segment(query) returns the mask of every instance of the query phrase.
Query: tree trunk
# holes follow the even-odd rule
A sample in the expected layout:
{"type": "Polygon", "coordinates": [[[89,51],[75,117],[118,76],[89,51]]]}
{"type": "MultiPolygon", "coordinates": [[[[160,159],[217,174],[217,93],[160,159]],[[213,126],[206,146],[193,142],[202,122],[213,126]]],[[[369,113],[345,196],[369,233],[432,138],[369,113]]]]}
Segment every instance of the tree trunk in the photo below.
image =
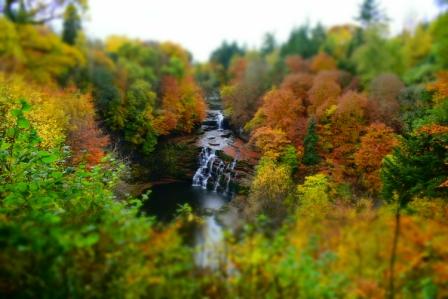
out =
{"type": "Polygon", "coordinates": [[[395,228],[394,232],[392,248],[391,252],[389,268],[389,281],[388,296],[386,296],[390,299],[394,299],[395,295],[395,265],[397,253],[397,247],[399,238],[400,230],[400,213],[401,207],[399,203],[398,204],[395,215],[395,228]]]}

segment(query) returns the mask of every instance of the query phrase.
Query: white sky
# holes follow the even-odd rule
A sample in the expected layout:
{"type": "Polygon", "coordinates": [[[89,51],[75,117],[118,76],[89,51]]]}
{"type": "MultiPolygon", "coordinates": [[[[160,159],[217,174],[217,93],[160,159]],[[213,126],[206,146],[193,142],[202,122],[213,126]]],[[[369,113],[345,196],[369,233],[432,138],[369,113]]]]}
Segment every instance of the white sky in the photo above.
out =
{"type": "MultiPolygon", "coordinates": [[[[298,26],[308,21],[312,24],[319,22],[326,26],[353,22],[353,18],[357,15],[359,3],[363,0],[210,0],[89,0],[89,20],[85,26],[90,36],[98,38],[104,38],[112,34],[126,35],[135,38],[163,41],[169,40],[179,43],[193,53],[195,60],[202,61],[207,60],[211,52],[225,40],[231,41],[235,40],[242,44],[252,47],[260,45],[264,33],[269,32],[275,33],[278,41],[285,41],[293,27],[298,26]]],[[[425,20],[433,18],[438,11],[434,0],[380,0],[381,5],[391,19],[391,30],[395,33],[399,32],[405,25],[414,23],[418,20],[425,20]]]]}

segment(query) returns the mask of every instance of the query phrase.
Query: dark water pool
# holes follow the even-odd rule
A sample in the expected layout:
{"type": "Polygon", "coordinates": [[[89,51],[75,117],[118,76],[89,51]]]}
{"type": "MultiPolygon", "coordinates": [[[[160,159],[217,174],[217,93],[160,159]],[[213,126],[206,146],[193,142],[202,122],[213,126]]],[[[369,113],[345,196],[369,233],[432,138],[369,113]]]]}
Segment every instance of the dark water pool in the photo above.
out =
{"type": "Polygon", "coordinates": [[[200,187],[192,187],[190,182],[177,182],[165,184],[156,185],[151,188],[152,191],[148,200],[144,205],[143,210],[150,215],[155,215],[160,221],[169,221],[173,219],[179,206],[188,203],[196,212],[200,213],[209,210],[214,210],[218,209],[226,203],[230,201],[230,196],[229,196],[208,190],[204,190],[200,187]]]}

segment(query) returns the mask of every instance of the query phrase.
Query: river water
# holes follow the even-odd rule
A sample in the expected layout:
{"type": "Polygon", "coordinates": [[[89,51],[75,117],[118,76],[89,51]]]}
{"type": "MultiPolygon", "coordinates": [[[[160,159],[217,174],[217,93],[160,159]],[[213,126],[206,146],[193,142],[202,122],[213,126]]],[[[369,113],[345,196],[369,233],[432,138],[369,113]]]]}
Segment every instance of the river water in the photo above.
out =
{"type": "Polygon", "coordinates": [[[233,183],[235,176],[235,168],[238,162],[236,158],[225,161],[220,158],[220,152],[226,147],[231,145],[234,140],[234,136],[227,126],[221,110],[218,96],[208,99],[210,109],[201,127],[201,134],[196,143],[201,149],[198,159],[198,167],[190,182],[178,182],[153,186],[147,210],[151,214],[155,214],[160,220],[167,221],[171,219],[180,205],[187,203],[192,207],[196,214],[202,216],[203,222],[195,229],[193,242],[196,247],[195,261],[198,267],[216,269],[222,264],[225,256],[224,251],[223,232],[226,227],[230,229],[237,216],[233,210],[225,208],[233,196],[233,183]]]}

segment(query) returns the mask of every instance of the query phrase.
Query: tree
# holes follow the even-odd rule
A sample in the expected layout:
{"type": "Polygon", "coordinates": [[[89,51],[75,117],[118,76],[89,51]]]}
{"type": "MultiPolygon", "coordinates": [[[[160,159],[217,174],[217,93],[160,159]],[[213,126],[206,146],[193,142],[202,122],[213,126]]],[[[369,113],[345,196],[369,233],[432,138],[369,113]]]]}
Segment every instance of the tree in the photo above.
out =
{"type": "Polygon", "coordinates": [[[291,143],[287,138],[286,134],[280,129],[273,129],[269,127],[260,127],[252,133],[250,143],[255,145],[258,149],[260,149],[263,155],[272,159],[275,160],[280,157],[285,147],[291,143]]]}
{"type": "Polygon", "coordinates": [[[105,147],[109,145],[109,138],[102,133],[99,129],[93,118],[88,118],[84,119],[80,119],[73,122],[76,127],[69,135],[69,144],[73,153],[71,160],[72,163],[76,164],[85,162],[90,168],[100,163],[102,159],[106,156],[105,147]]]}
{"type": "Polygon", "coordinates": [[[314,73],[317,73],[321,71],[332,70],[333,70],[337,69],[336,62],[332,57],[327,54],[323,52],[320,52],[319,54],[313,57],[310,68],[314,73]]]}
{"type": "Polygon", "coordinates": [[[304,108],[300,98],[296,98],[290,90],[277,89],[273,89],[263,96],[262,112],[265,117],[264,120],[264,125],[276,129],[280,129],[287,134],[288,138],[292,141],[294,141],[299,133],[300,125],[302,123],[301,118],[303,118],[304,108]]]}
{"type": "Polygon", "coordinates": [[[262,55],[267,55],[271,53],[275,50],[277,46],[277,42],[274,34],[272,33],[266,33],[264,36],[264,37],[260,51],[262,55]]]}
{"type": "Polygon", "coordinates": [[[354,163],[354,154],[356,151],[360,136],[367,121],[367,105],[368,101],[365,95],[351,91],[348,91],[338,99],[338,103],[335,111],[330,114],[329,133],[324,125],[321,129],[325,132],[319,134],[322,136],[322,144],[326,144],[321,148],[326,148],[328,152],[326,161],[330,160],[332,165],[332,175],[334,180],[339,183],[344,182],[349,182],[354,183],[357,175],[354,163]]]}
{"type": "Polygon", "coordinates": [[[448,13],[444,13],[439,16],[431,25],[432,41],[433,39],[432,49],[438,66],[443,69],[448,67],[448,30],[446,30],[448,23],[448,13]]]}
{"type": "Polygon", "coordinates": [[[28,24],[22,25],[15,24],[6,18],[1,18],[0,24],[0,28],[2,32],[0,39],[0,69],[9,72],[17,72],[24,76],[29,80],[43,84],[50,85],[56,83],[63,77],[75,69],[83,67],[86,62],[86,58],[80,50],[76,48],[63,43],[61,39],[48,28],[41,26],[33,26],[28,24]]]}
{"type": "Polygon", "coordinates": [[[356,28],[352,25],[342,25],[338,26],[334,26],[329,29],[323,46],[323,50],[337,60],[338,64],[342,62],[346,63],[346,61],[349,57],[350,44],[351,44],[355,34],[356,28]]]}
{"type": "Polygon", "coordinates": [[[316,121],[314,117],[312,117],[309,121],[306,135],[304,139],[304,148],[303,163],[307,165],[314,165],[319,163],[320,159],[320,158],[317,152],[317,146],[319,138],[318,137],[316,130],[316,121]]]}
{"type": "Polygon", "coordinates": [[[365,83],[369,82],[381,73],[390,72],[400,75],[403,69],[404,59],[402,52],[402,42],[395,40],[387,40],[385,37],[385,27],[381,25],[376,25],[368,28],[364,33],[365,42],[358,48],[354,51],[352,58],[356,66],[356,69],[365,83]]]}
{"type": "Polygon", "coordinates": [[[224,68],[226,70],[227,70],[233,57],[238,56],[243,56],[245,52],[244,48],[240,47],[236,42],[230,43],[224,41],[220,46],[219,48],[215,49],[212,53],[210,57],[210,61],[221,64],[224,68]]]}
{"type": "Polygon", "coordinates": [[[154,219],[141,214],[142,200],[125,197],[118,200],[116,195],[118,180],[124,167],[112,159],[101,165],[88,169],[82,166],[71,166],[66,163],[67,154],[56,148],[43,149],[39,144],[41,140],[25,116],[30,107],[24,100],[10,114],[14,120],[9,128],[0,131],[0,239],[1,247],[0,256],[2,265],[0,296],[8,298],[72,298],[141,296],[145,294],[157,298],[168,296],[173,298],[194,297],[195,291],[179,291],[185,283],[184,277],[178,280],[174,278],[189,272],[193,264],[191,251],[182,245],[178,229],[180,222],[161,230],[153,228],[154,219]],[[170,281],[170,287],[162,287],[157,283],[148,288],[147,282],[162,278],[170,281]],[[174,266],[170,269],[165,268],[169,264],[174,266]],[[180,286],[173,289],[174,284],[180,286]]]}
{"type": "Polygon", "coordinates": [[[395,222],[395,228],[389,266],[389,279],[388,298],[394,298],[395,294],[395,264],[397,253],[397,247],[400,234],[401,210],[407,206],[416,196],[420,196],[430,198],[447,198],[448,194],[448,170],[446,163],[448,156],[446,148],[448,147],[448,127],[435,124],[430,124],[420,128],[402,140],[401,145],[396,148],[391,155],[385,158],[381,172],[383,183],[383,194],[385,201],[396,203],[395,222]]]}
{"type": "Polygon", "coordinates": [[[264,157],[257,167],[255,177],[252,183],[249,196],[249,208],[252,215],[256,215],[263,213],[267,215],[274,224],[279,224],[284,218],[286,211],[286,205],[288,194],[291,192],[292,182],[290,175],[291,171],[287,165],[278,165],[274,160],[264,157]]]}
{"type": "Polygon", "coordinates": [[[312,216],[312,217],[325,215],[325,213],[329,211],[330,205],[330,199],[328,194],[329,186],[328,177],[322,173],[318,173],[318,174],[306,177],[305,182],[301,185],[297,185],[297,195],[299,202],[300,207],[298,212],[302,215],[312,216]]]}
{"type": "Polygon", "coordinates": [[[65,9],[69,5],[75,5],[83,11],[87,9],[87,0],[32,0],[28,1],[20,0],[5,0],[3,3],[3,14],[12,21],[17,23],[43,24],[58,18],[63,18],[65,9]]]}
{"type": "Polygon", "coordinates": [[[361,23],[364,27],[367,27],[373,24],[378,23],[384,21],[388,20],[387,19],[386,15],[383,13],[379,7],[379,5],[376,0],[363,0],[362,4],[360,5],[360,9],[359,14],[355,19],[361,23]]]}
{"type": "Polygon", "coordinates": [[[381,184],[380,171],[383,158],[391,152],[394,147],[398,145],[398,141],[392,129],[381,123],[373,123],[366,129],[366,133],[361,137],[359,149],[357,151],[354,156],[356,165],[361,175],[361,183],[369,192],[376,193],[381,190],[381,184]]]}
{"type": "Polygon", "coordinates": [[[373,80],[370,87],[369,100],[369,113],[372,121],[378,121],[384,123],[390,127],[399,130],[402,126],[400,116],[400,104],[398,100],[399,96],[405,87],[403,83],[399,78],[399,77],[393,74],[382,74],[373,80]]]}
{"type": "Polygon", "coordinates": [[[107,66],[94,61],[92,64],[90,76],[93,87],[93,92],[92,92],[96,108],[99,114],[106,123],[109,128],[118,129],[123,126],[123,117],[117,113],[121,102],[121,96],[119,90],[115,84],[114,75],[111,69],[107,66]]]}
{"type": "Polygon", "coordinates": [[[307,73],[309,70],[309,63],[305,60],[299,55],[287,55],[285,59],[285,64],[289,73],[307,73]]]}
{"type": "Polygon", "coordinates": [[[433,93],[433,99],[436,104],[440,103],[445,100],[448,99],[448,71],[443,71],[445,72],[439,72],[437,75],[437,80],[427,85],[427,90],[433,93]]]}
{"type": "Polygon", "coordinates": [[[125,140],[136,145],[142,145],[142,150],[145,154],[149,154],[153,150],[156,143],[156,135],[152,126],[152,122],[154,118],[153,113],[155,102],[156,94],[151,90],[151,86],[146,82],[142,80],[138,80],[131,85],[127,93],[125,106],[123,107],[125,112],[125,118],[123,130],[125,140]]]}
{"type": "MultiPolygon", "coordinates": [[[[318,109],[326,102],[333,100],[340,96],[341,92],[341,88],[334,78],[334,77],[331,73],[330,76],[326,76],[322,72],[319,76],[314,78],[313,84],[312,88],[308,92],[308,99],[310,103],[308,107],[308,114],[315,114],[318,109]]],[[[335,75],[337,76],[337,72],[335,75]]]]}
{"type": "Polygon", "coordinates": [[[302,101],[306,99],[308,92],[311,88],[313,84],[313,76],[309,74],[305,73],[299,73],[295,74],[290,74],[285,76],[283,80],[281,85],[281,89],[288,89],[292,91],[295,97],[302,100],[302,101]]]}
{"type": "Polygon", "coordinates": [[[287,145],[284,149],[279,158],[279,162],[284,165],[286,165],[290,168],[292,173],[294,173],[297,171],[299,164],[297,151],[295,147],[291,145],[287,145]]]}
{"type": "Polygon", "coordinates": [[[446,149],[448,145],[448,127],[436,124],[428,124],[418,129],[401,141],[401,145],[396,148],[390,156],[386,157],[382,168],[383,188],[383,195],[386,200],[392,200],[394,192],[398,194],[401,206],[404,206],[412,200],[414,196],[441,197],[442,198],[448,196],[448,188],[443,186],[448,176],[448,169],[445,162],[448,157],[446,149]]]}
{"type": "Polygon", "coordinates": [[[307,24],[306,24],[292,30],[289,37],[287,42],[281,47],[281,52],[282,56],[294,55],[299,55],[305,58],[309,58],[317,54],[321,47],[325,39],[325,30],[321,24],[318,24],[316,27],[312,28],[307,24]]]}
{"type": "Polygon", "coordinates": [[[63,40],[68,44],[73,45],[75,44],[77,35],[79,30],[81,30],[81,19],[77,11],[77,9],[75,5],[71,4],[69,5],[68,5],[64,14],[63,30],[62,35],[63,40]]]}
{"type": "Polygon", "coordinates": [[[432,39],[431,33],[427,24],[419,24],[414,30],[412,35],[405,36],[405,43],[403,51],[406,68],[410,68],[414,67],[428,59],[434,41],[432,39]]]}
{"type": "MultiPolygon", "coordinates": [[[[270,67],[264,58],[257,53],[252,53],[245,56],[244,71],[238,76],[241,81],[236,82],[232,82],[232,84],[224,87],[222,91],[222,96],[225,107],[230,116],[231,123],[238,127],[242,127],[253,118],[259,107],[262,102],[262,96],[270,86],[269,81],[270,67]]],[[[240,59],[235,59],[234,62],[241,61],[240,59]]]]}

